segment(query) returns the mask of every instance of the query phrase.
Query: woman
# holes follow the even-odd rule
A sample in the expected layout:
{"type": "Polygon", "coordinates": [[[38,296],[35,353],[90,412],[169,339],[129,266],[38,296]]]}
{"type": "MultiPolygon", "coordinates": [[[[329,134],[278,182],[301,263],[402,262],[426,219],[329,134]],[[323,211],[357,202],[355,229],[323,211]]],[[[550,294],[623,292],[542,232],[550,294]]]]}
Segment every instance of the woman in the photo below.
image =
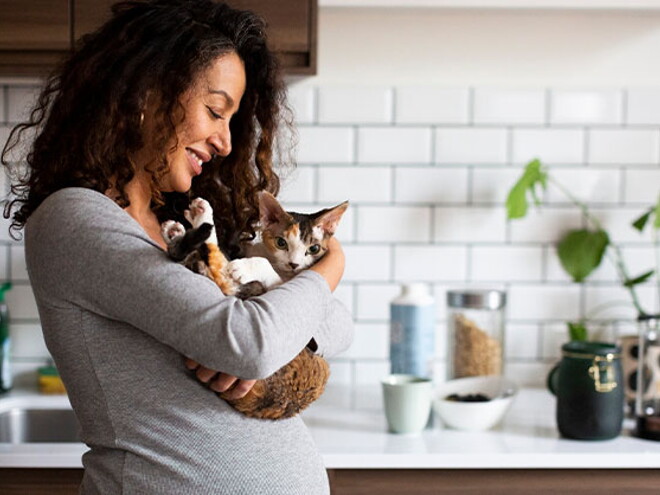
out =
{"type": "Polygon", "coordinates": [[[61,69],[48,81],[29,122],[14,130],[4,156],[21,141],[22,130],[36,129],[36,137],[27,158],[28,172],[11,187],[17,199],[6,208],[5,216],[14,210],[12,229],[25,228],[26,259],[47,345],[60,371],[90,450],[82,457],[85,470],[81,493],[151,493],[306,494],[329,493],[323,463],[300,417],[278,421],[252,420],[234,411],[214,393],[231,389],[235,396],[246,394],[255,379],[266,377],[293,358],[306,344],[327,356],[348,347],[352,334],[350,315],[331,295],[343,273],[344,259],[338,242],[316,266],[264,295],[245,301],[223,296],[214,283],[167,259],[155,207],[171,205],[168,193],[206,197],[214,207],[219,240],[230,251],[239,235],[249,233],[258,215],[257,194],[261,188],[276,192],[279,185],[270,161],[283,93],[273,58],[265,43],[263,23],[256,16],[205,0],[119,3],[110,22],[84,39],[61,69]]]}

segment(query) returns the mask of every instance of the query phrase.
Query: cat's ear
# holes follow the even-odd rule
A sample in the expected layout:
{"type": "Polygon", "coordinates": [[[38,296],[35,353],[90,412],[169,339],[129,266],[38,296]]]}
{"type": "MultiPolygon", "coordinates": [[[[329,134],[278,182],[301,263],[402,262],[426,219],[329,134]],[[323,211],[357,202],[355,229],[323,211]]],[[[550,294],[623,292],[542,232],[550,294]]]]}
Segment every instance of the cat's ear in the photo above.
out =
{"type": "Polygon", "coordinates": [[[348,207],[349,203],[350,202],[346,201],[332,208],[323,211],[317,218],[314,225],[320,226],[326,234],[330,236],[334,234],[344,213],[348,207]]]}
{"type": "Polygon", "coordinates": [[[260,191],[259,196],[260,220],[262,228],[268,228],[275,225],[288,223],[286,222],[290,220],[290,217],[277,200],[272,194],[266,191],[260,191]]]}

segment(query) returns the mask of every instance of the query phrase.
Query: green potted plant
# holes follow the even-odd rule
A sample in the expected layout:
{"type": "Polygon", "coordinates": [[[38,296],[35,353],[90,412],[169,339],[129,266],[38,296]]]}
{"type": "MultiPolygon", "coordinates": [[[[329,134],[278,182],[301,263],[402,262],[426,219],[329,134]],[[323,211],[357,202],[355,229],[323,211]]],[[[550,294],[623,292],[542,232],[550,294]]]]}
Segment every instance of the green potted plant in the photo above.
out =
{"type": "MultiPolygon", "coordinates": [[[[596,217],[592,213],[586,203],[578,199],[551,175],[549,169],[538,159],[534,159],[526,165],[521,176],[511,189],[506,200],[507,218],[511,220],[522,218],[526,216],[531,201],[539,207],[542,203],[540,193],[550,185],[556,188],[564,195],[581,211],[586,222],[587,228],[573,229],[566,232],[557,244],[557,253],[562,267],[574,282],[581,283],[597,268],[605,257],[614,264],[619,281],[628,292],[639,319],[651,316],[641,305],[636,290],[637,286],[647,281],[655,275],[658,280],[658,295],[660,299],[660,263],[658,251],[659,243],[658,231],[660,230],[660,194],[655,205],[651,206],[631,223],[640,233],[650,227],[655,253],[656,267],[639,274],[631,274],[625,264],[621,246],[615,242],[596,217]]],[[[570,340],[588,340],[588,317],[575,321],[567,322],[570,340]]]]}

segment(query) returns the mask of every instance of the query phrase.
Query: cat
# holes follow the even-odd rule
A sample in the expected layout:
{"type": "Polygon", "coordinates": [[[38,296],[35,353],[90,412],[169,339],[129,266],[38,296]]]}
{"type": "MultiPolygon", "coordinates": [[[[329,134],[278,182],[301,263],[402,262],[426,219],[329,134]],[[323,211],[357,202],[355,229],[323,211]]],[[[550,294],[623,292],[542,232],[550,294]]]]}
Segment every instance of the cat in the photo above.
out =
{"type": "MultiPolygon", "coordinates": [[[[162,234],[167,244],[170,257],[195,272],[213,279],[224,294],[245,299],[256,296],[291,279],[301,271],[308,268],[326,253],[328,240],[333,236],[344,212],[348,206],[348,202],[310,214],[287,212],[272,194],[264,191],[259,194],[260,221],[255,239],[241,243],[244,257],[229,261],[218,247],[213,220],[213,212],[208,202],[200,198],[194,199],[184,215],[193,227],[187,231],[179,222],[167,221],[162,224],[162,234]]],[[[229,399],[224,392],[219,395],[238,411],[250,417],[275,420],[293,417],[317,399],[323,392],[329,376],[329,363],[310,348],[316,345],[313,340],[294,359],[266,379],[258,380],[246,396],[240,399],[229,399]]]]}

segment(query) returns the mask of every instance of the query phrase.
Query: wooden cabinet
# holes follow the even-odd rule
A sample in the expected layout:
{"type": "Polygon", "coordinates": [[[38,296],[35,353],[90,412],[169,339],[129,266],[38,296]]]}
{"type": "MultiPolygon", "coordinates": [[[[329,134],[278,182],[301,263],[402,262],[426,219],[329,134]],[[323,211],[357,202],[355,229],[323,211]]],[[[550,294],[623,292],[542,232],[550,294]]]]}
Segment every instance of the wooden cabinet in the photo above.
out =
{"type": "Polygon", "coordinates": [[[0,469],[0,493],[3,495],[77,495],[79,492],[79,487],[82,480],[83,473],[83,469],[65,469],[13,468],[11,469],[0,469]]]}
{"type": "Polygon", "coordinates": [[[459,469],[452,470],[442,469],[343,469],[329,471],[332,495],[399,495],[403,494],[426,495],[480,494],[497,495],[564,494],[579,495],[596,495],[604,493],[621,494],[657,494],[660,483],[660,472],[656,469],[459,469]]]}
{"type": "MultiPolygon", "coordinates": [[[[509,469],[505,470],[489,469],[478,470],[470,469],[447,470],[443,469],[354,469],[328,470],[332,495],[435,495],[464,493],[498,495],[558,494],[585,495],[595,495],[605,493],[657,494],[660,483],[660,472],[655,469],[591,469],[587,470],[555,469],[509,469]]],[[[0,492],[4,495],[77,495],[83,471],[79,469],[0,469],[0,492]]]]}
{"type": "Polygon", "coordinates": [[[278,54],[283,65],[289,73],[313,75],[316,73],[317,17],[317,0],[298,0],[276,1],[250,0],[228,0],[228,3],[234,7],[253,11],[264,17],[268,24],[268,34],[271,45],[278,54]]]}
{"type": "MultiPolygon", "coordinates": [[[[110,6],[117,0],[0,0],[0,76],[41,76],[48,72],[70,47],[73,41],[82,35],[95,29],[110,16],[110,6]]],[[[234,7],[252,10],[266,18],[271,45],[278,54],[286,73],[313,75],[316,71],[317,9],[318,0],[227,0],[234,7]]]]}
{"type": "Polygon", "coordinates": [[[69,0],[0,0],[0,74],[12,76],[35,75],[41,75],[44,71],[53,66],[70,45],[69,0]]]}

